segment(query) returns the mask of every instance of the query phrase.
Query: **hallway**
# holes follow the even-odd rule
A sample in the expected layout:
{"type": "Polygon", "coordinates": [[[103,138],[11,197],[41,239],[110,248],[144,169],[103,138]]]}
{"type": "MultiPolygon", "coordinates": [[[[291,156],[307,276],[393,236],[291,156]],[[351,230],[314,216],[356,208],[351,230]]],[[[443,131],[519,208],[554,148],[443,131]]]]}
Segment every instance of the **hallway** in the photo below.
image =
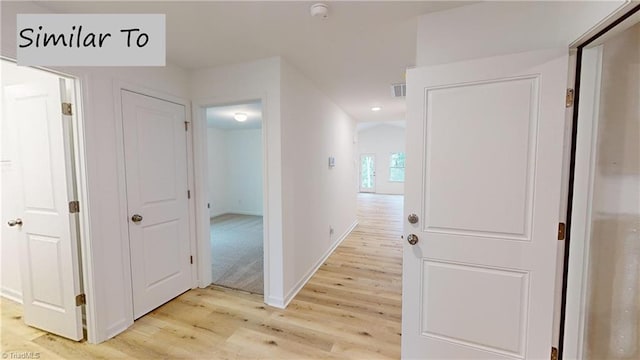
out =
{"type": "Polygon", "coordinates": [[[264,306],[262,296],[214,286],[190,291],[139,319],[125,332],[99,345],[77,343],[27,327],[22,322],[20,305],[2,298],[2,353],[41,353],[40,358],[203,358],[212,359],[229,358],[325,359],[327,358],[400,358],[402,255],[402,197],[370,194],[358,194],[358,212],[359,224],[323,265],[285,310],[264,306]]]}

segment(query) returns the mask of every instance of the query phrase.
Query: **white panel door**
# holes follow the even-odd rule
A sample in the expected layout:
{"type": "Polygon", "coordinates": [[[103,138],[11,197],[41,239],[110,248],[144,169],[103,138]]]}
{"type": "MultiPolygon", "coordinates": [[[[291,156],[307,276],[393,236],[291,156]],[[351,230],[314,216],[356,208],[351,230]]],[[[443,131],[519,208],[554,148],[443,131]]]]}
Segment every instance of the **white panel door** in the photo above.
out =
{"type": "Polygon", "coordinates": [[[127,195],[132,275],[134,318],[138,318],[182,293],[190,288],[191,280],[190,247],[188,221],[187,176],[187,147],[185,125],[185,108],[181,105],[123,90],[121,94],[125,152],[127,195]]]}
{"type": "Polygon", "coordinates": [[[23,317],[26,324],[75,340],[83,339],[81,308],[75,305],[75,296],[80,293],[78,250],[74,219],[69,210],[71,171],[72,162],[68,158],[70,152],[65,149],[65,127],[63,122],[72,120],[61,115],[61,80],[54,76],[45,77],[36,83],[8,86],[4,88],[4,103],[7,107],[4,120],[8,122],[8,127],[15,139],[11,166],[17,173],[21,185],[15,188],[17,213],[2,215],[8,226],[18,234],[20,250],[21,277],[24,311],[23,317]]]}
{"type": "Polygon", "coordinates": [[[568,59],[566,50],[550,50],[510,55],[410,70],[408,76],[408,140],[405,215],[415,213],[419,220],[414,224],[405,221],[403,277],[403,309],[402,354],[404,358],[439,359],[548,359],[551,351],[558,223],[559,217],[566,83],[568,59]],[[417,236],[418,242],[413,246],[407,241],[409,233],[417,236]]]}

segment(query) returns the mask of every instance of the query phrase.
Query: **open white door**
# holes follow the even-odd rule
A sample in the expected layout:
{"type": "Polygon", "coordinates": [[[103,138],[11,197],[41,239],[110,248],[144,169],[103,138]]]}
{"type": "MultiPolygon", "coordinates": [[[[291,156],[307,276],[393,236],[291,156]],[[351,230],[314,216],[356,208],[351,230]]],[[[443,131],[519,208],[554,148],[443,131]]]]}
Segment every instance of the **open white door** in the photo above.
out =
{"type": "Polygon", "coordinates": [[[81,307],[76,306],[76,295],[80,293],[80,287],[77,239],[74,235],[75,221],[69,210],[70,184],[73,180],[70,176],[72,164],[67,157],[71,154],[65,147],[65,130],[64,121],[71,121],[61,114],[61,79],[52,75],[43,77],[36,82],[4,87],[3,105],[7,107],[4,120],[8,123],[7,129],[12,132],[11,136],[16,139],[11,162],[16,171],[20,188],[13,189],[18,193],[16,202],[18,211],[14,214],[3,214],[3,218],[12,218],[2,226],[8,226],[17,233],[20,244],[21,277],[24,309],[23,317],[26,324],[75,340],[83,339],[81,307]]]}
{"type": "Polygon", "coordinates": [[[405,206],[405,215],[417,214],[417,223],[405,223],[403,277],[402,356],[413,359],[548,359],[551,351],[558,223],[559,217],[566,85],[568,56],[566,49],[522,53],[410,70],[408,74],[407,168],[405,206]],[[414,246],[406,240],[417,240],[414,246]]]}
{"type": "Polygon", "coordinates": [[[181,105],[128,91],[121,90],[124,137],[127,192],[133,295],[134,318],[138,318],[191,288],[191,262],[188,221],[187,148],[185,125],[185,107],[181,105]]]}

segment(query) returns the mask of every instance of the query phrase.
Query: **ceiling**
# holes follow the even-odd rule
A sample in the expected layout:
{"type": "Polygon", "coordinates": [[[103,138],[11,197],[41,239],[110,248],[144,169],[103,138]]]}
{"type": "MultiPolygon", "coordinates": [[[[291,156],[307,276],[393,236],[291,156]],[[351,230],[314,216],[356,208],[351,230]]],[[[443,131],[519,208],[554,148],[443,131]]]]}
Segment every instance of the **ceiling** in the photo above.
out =
{"type": "Polygon", "coordinates": [[[182,1],[104,2],[89,1],[75,2],[40,1],[36,3],[55,12],[84,13],[165,13],[167,23],[167,57],[169,62],[189,70],[237,63],[275,56],[281,56],[308,77],[339,106],[357,121],[392,121],[405,119],[405,100],[391,98],[390,84],[405,82],[405,69],[414,65],[416,54],[417,16],[464,5],[468,2],[432,1],[353,1],[326,2],[329,6],[329,19],[310,17],[309,6],[319,1],[189,2],[182,1]],[[372,106],[382,106],[382,111],[372,112],[372,106]]]}
{"type": "Polygon", "coordinates": [[[247,103],[222,106],[210,107],[206,109],[207,126],[220,129],[227,130],[258,129],[262,128],[262,110],[261,101],[247,103]],[[247,115],[247,120],[243,122],[236,121],[233,116],[237,113],[243,113],[247,115]]]}

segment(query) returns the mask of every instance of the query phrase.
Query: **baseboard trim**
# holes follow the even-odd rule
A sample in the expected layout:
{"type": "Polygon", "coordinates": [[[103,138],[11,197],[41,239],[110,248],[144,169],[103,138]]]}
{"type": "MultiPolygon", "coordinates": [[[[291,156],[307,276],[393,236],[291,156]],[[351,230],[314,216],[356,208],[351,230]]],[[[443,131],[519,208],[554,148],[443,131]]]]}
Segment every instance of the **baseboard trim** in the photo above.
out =
{"type": "Polygon", "coordinates": [[[6,288],[2,288],[0,291],[0,296],[16,302],[22,304],[23,302],[22,298],[22,293],[19,292],[15,290],[6,288]]]}
{"type": "Polygon", "coordinates": [[[226,211],[215,214],[210,214],[210,219],[211,219],[218,216],[227,215],[235,215],[233,214],[240,215],[261,216],[263,216],[263,214],[258,212],[244,211],[237,211],[229,210],[231,211],[226,211]]]}
{"type": "Polygon", "coordinates": [[[285,309],[298,293],[307,283],[316,272],[335,250],[347,237],[353,230],[358,224],[357,218],[349,227],[335,242],[320,259],[300,280],[288,293],[285,297],[285,299],[274,299],[277,304],[282,306],[273,305],[279,308],[285,309]]]}
{"type": "Polygon", "coordinates": [[[262,216],[264,215],[260,212],[252,211],[232,210],[227,212],[229,214],[250,215],[253,216],[262,216]]]}
{"type": "Polygon", "coordinates": [[[210,219],[211,219],[218,216],[223,215],[228,213],[227,211],[224,211],[220,212],[210,212],[210,216],[209,214],[210,219]]]}
{"type": "Polygon", "coordinates": [[[266,301],[266,303],[267,305],[281,309],[285,309],[286,307],[285,303],[283,298],[279,297],[275,297],[269,296],[266,301]]]}
{"type": "MultiPolygon", "coordinates": [[[[100,343],[110,339],[118,335],[123,332],[130,327],[134,323],[134,319],[123,319],[110,326],[106,331],[106,336],[103,338],[98,338],[96,343],[100,343]]],[[[133,313],[132,316],[133,318],[133,313]]]]}

